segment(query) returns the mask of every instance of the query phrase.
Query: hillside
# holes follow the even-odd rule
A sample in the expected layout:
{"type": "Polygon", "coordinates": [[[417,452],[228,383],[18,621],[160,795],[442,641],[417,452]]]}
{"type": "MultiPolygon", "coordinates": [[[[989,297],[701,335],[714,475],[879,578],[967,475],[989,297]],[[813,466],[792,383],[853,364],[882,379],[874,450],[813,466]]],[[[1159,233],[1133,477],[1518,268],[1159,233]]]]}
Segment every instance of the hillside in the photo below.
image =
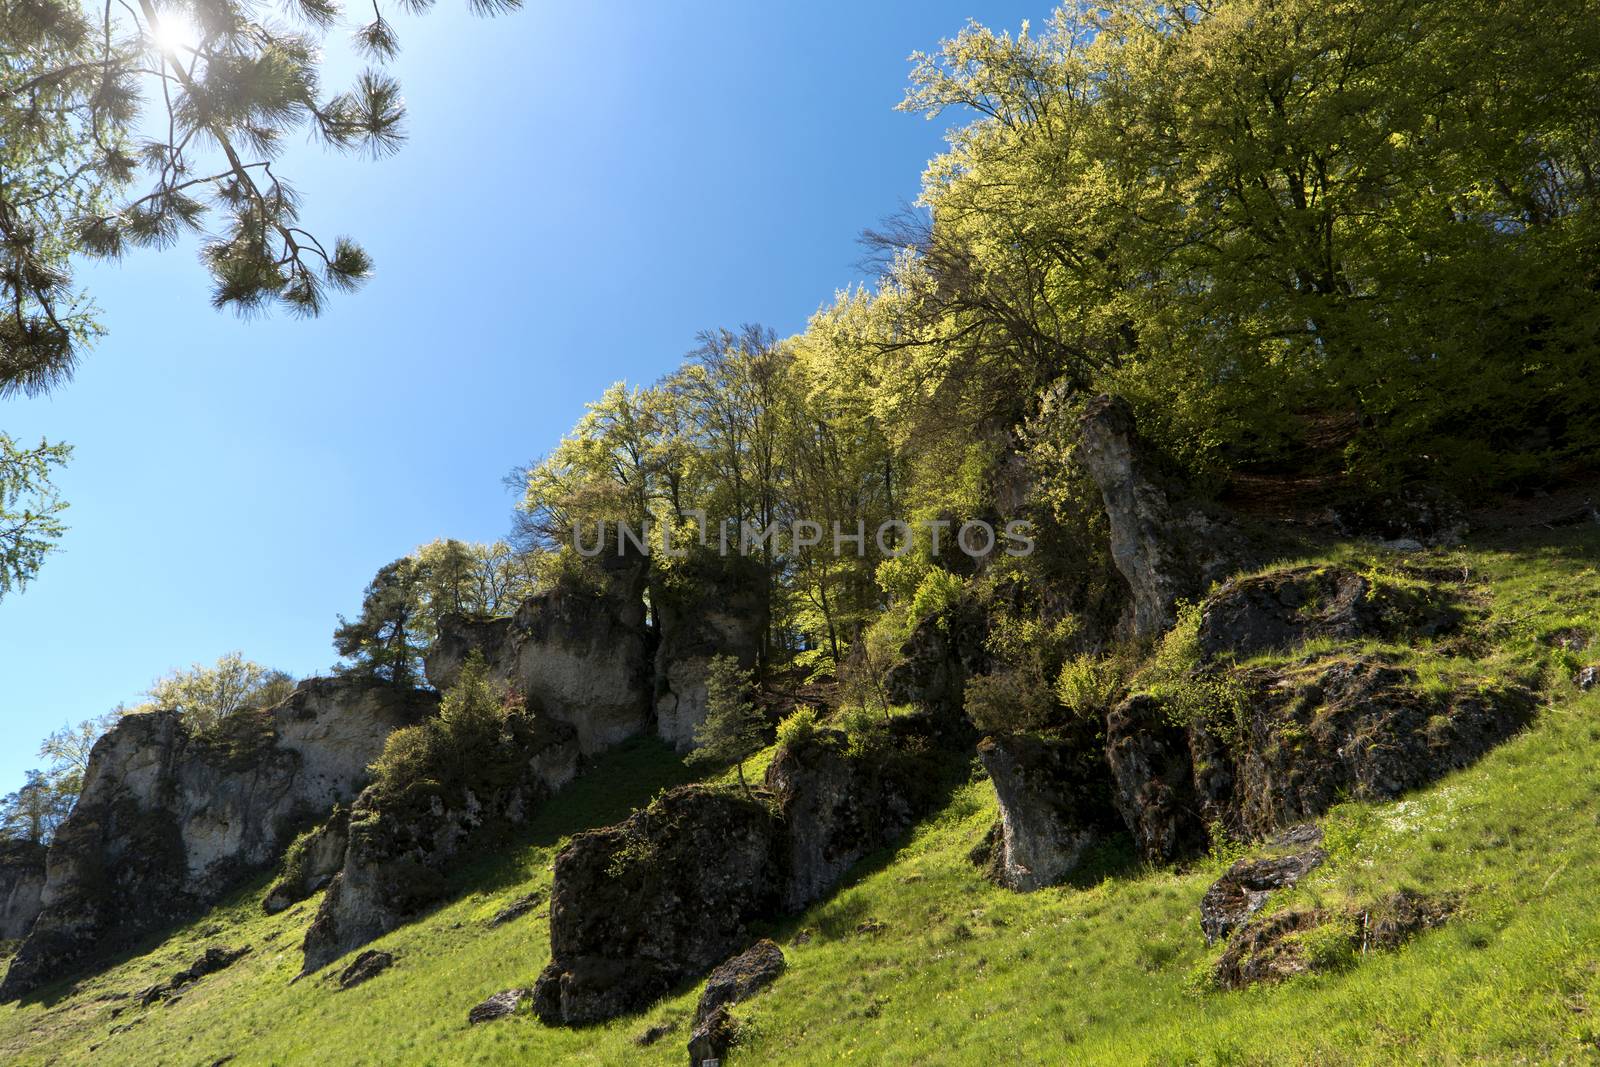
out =
{"type": "MultiPolygon", "coordinates": [[[[734,1062],[910,1062],[1167,1063],[1569,1061],[1595,1054],[1600,1038],[1591,1014],[1600,997],[1593,947],[1600,935],[1600,892],[1589,872],[1600,858],[1594,827],[1600,823],[1600,688],[1582,693],[1572,675],[1600,635],[1600,529],[1534,525],[1404,557],[1406,566],[1460,570],[1485,599],[1466,655],[1422,642],[1385,649],[1424,670],[1465,671],[1484,680],[1539,674],[1547,701],[1530,728],[1474,764],[1394,803],[1341,802],[1321,820],[1330,859],[1296,888],[1272,897],[1268,911],[1369,901],[1401,888],[1455,902],[1448,922],[1396,950],[1332,958],[1330,970],[1235,993],[1214,990],[1206,978],[1220,950],[1205,947],[1197,905],[1234,850],[1167,869],[1139,863],[1126,837],[1107,841],[1066,885],[1019,895],[990,883],[967,857],[996,817],[993,788],[978,768],[903,844],[862,861],[835,896],[763,931],[783,945],[789,969],[772,987],[735,1011],[743,1026],[734,1062]]],[[[693,777],[662,743],[642,738],[605,755],[539,812],[511,848],[452,874],[447,902],[371,946],[394,954],[394,966],[356,988],[336,989],[337,966],[297,982],[299,944],[317,900],[265,917],[259,908],[265,880],[108,970],[0,1009],[0,1049],[8,1062],[162,1064],[680,1062],[699,983],[688,983],[648,1010],[580,1029],[546,1027],[526,1013],[469,1028],[466,1012],[491,993],[531,983],[549,959],[547,905],[552,857],[570,833],[615,821],[662,789],[693,777]],[[250,954],[173,998],[142,1009],[128,995],[170,975],[211,945],[250,946],[250,954]],[[541,901],[531,914],[493,927],[495,913],[531,891],[541,901]],[[634,1040],[653,1026],[676,1028],[648,1047],[634,1040]]],[[[1356,543],[1323,548],[1307,560],[1393,567],[1397,557],[1356,543]]]]}

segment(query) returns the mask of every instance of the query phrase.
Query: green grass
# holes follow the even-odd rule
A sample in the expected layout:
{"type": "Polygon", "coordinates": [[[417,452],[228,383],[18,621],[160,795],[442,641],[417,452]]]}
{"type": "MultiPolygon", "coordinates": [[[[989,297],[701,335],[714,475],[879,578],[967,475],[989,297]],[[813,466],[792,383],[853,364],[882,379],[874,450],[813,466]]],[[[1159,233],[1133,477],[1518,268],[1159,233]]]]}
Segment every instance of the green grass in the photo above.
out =
{"type": "MultiPolygon", "coordinates": [[[[1324,820],[1332,860],[1274,906],[1340,906],[1402,888],[1459,896],[1457,917],[1397,951],[1354,958],[1338,969],[1272,987],[1220,994],[1199,981],[1220,950],[1205,947],[1196,905],[1219,866],[1209,859],[1182,870],[1140,868],[1120,842],[1107,845],[1076,884],[1019,896],[985,883],[965,857],[994,819],[993,789],[977,774],[896,852],[871,858],[833,898],[768,931],[785,946],[790,970],[768,991],[739,1009],[746,1036],[732,1063],[1282,1064],[1587,1062],[1600,1056],[1600,690],[1579,695],[1570,675],[1600,655],[1600,535],[1583,529],[1544,534],[1538,544],[1485,543],[1416,561],[1467,567],[1483,601],[1471,640],[1393,649],[1440,684],[1464,677],[1538,679],[1549,698],[1534,727],[1472,766],[1394,804],[1342,804],[1324,820]],[[1576,627],[1597,637],[1588,651],[1573,654],[1550,639],[1576,627]]],[[[315,898],[272,918],[256,904],[266,882],[75,990],[0,1008],[0,1059],[8,1063],[206,1064],[231,1053],[234,1064],[370,1064],[683,1063],[686,1022],[699,989],[685,988],[642,1014],[581,1031],[547,1029],[529,1016],[467,1029],[466,1010],[489,993],[531,982],[549,956],[543,911],[492,930],[487,918],[530,887],[548,890],[550,859],[564,834],[614,820],[689,773],[659,745],[639,742],[611,755],[542,811],[520,845],[458,874],[459,897],[374,945],[396,953],[396,966],[365,985],[340,993],[320,976],[292,983],[315,898]],[[144,1010],[98,996],[136,990],[184,966],[205,944],[254,945],[246,960],[197,984],[175,1005],[144,1010]],[[677,1018],[680,1029],[649,1049],[631,1043],[649,1025],[677,1018]],[[141,1016],[132,1031],[108,1037],[110,1027],[141,1016]]],[[[758,777],[765,755],[746,765],[758,777]]]]}

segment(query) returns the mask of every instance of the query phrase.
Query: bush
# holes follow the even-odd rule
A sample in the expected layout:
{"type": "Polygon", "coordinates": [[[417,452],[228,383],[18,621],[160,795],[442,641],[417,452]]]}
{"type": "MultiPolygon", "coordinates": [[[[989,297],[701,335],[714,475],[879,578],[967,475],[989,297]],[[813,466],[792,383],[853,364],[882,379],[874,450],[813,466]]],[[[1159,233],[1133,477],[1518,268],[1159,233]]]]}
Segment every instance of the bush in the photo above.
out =
{"type": "Polygon", "coordinates": [[[1022,668],[1009,668],[968,679],[965,690],[965,711],[968,718],[978,729],[987,733],[1003,733],[1045,729],[1060,719],[1059,708],[1050,687],[1041,676],[1022,668]]]}
{"type": "Polygon", "coordinates": [[[800,745],[810,740],[818,730],[818,717],[816,709],[809,705],[801,704],[780,722],[777,729],[777,742],[779,747],[786,748],[800,745]]]}
{"type": "Polygon", "coordinates": [[[372,768],[374,789],[379,795],[395,797],[417,784],[478,781],[490,776],[505,761],[500,744],[512,717],[525,714],[520,700],[491,681],[481,653],[474,652],[467,662],[456,685],[445,694],[438,717],[392,732],[372,768]]]}

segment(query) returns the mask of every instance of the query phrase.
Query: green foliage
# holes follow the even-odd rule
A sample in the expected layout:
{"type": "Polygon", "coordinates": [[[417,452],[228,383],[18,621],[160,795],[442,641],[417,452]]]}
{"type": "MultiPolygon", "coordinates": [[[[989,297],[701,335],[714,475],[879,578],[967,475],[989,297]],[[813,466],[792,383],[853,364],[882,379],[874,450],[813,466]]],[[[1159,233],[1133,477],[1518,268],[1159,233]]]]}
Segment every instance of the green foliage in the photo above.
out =
{"type": "Polygon", "coordinates": [[[471,782],[485,782],[508,770],[503,765],[517,756],[505,753],[503,743],[512,719],[527,715],[520,701],[491,680],[481,654],[475,652],[469,657],[456,684],[444,695],[438,715],[392,733],[372,766],[372,787],[380,800],[397,801],[414,789],[429,790],[471,782]]]}
{"type": "MultiPolygon", "coordinates": [[[[42,441],[36,448],[20,448],[11,437],[0,431],[0,600],[10,593],[24,589],[67,528],[59,517],[68,505],[60,499],[52,482],[53,472],[64,466],[71,454],[70,446],[42,441]]],[[[4,363],[0,363],[0,394],[4,394],[3,381],[4,363]]]]}
{"type": "Polygon", "coordinates": [[[419,606],[421,575],[416,561],[409,556],[382,566],[364,592],[360,616],[349,622],[341,615],[333,637],[334,649],[349,662],[339,669],[346,675],[369,678],[400,687],[411,686],[420,676],[425,626],[421,623],[419,606]]]}
{"type": "Polygon", "coordinates": [[[781,720],[777,728],[776,742],[780,749],[802,745],[815,736],[818,728],[818,717],[816,707],[802,703],[792,712],[781,720]]]}
{"type": "Polygon", "coordinates": [[[753,690],[753,671],[740,667],[737,658],[720,655],[708,660],[706,680],[707,696],[707,715],[694,731],[695,748],[688,758],[690,765],[718,765],[735,764],[741,786],[749,793],[743,772],[744,760],[763,745],[766,726],[765,720],[751,698],[753,690]]]}
{"type": "Polygon", "coordinates": [[[964,708],[967,718],[981,731],[988,733],[1020,732],[1041,730],[1056,724],[1061,710],[1049,685],[1040,674],[1020,668],[1007,668],[968,679],[965,686],[964,708]]]}
{"type": "Polygon", "coordinates": [[[200,735],[218,735],[232,719],[248,711],[261,711],[285,699],[295,687],[292,677],[244,658],[240,651],[223,654],[212,666],[196,663],[186,670],[175,670],[153,683],[144,695],[145,701],[127,711],[169,710],[178,712],[191,730],[200,735]]]}

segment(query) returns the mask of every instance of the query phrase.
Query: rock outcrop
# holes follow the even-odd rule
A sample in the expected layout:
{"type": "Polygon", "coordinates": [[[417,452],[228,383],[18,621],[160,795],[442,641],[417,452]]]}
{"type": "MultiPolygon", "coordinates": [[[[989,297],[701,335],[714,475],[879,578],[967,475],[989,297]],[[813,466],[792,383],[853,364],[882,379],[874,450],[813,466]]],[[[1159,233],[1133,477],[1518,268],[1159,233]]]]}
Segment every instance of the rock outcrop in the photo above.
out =
{"type": "Polygon", "coordinates": [[[304,974],[316,970],[394,928],[442,895],[448,863],[468,849],[482,846],[507,827],[522,822],[536,806],[576,775],[579,754],[575,731],[568,725],[519,708],[507,715],[503,727],[468,751],[450,754],[451,763],[393,792],[368,787],[356,801],[349,816],[348,843],[339,872],[335,875],[304,940],[304,974]]]}
{"type": "Polygon", "coordinates": [[[172,711],[124,716],[94,747],[77,806],[58,831],[48,854],[42,910],[0,985],[0,999],[14,999],[213,901],[243,878],[272,864],[299,830],[340,802],[349,802],[367,779],[367,768],[393,730],[419,721],[437,708],[436,696],[344,679],[312,679],[272,710],[241,712],[215,730],[197,735],[172,711]]]}
{"type": "Polygon", "coordinates": [[[285,854],[281,876],[269,889],[263,900],[263,907],[267,914],[276,914],[325,888],[342,867],[348,842],[349,808],[340,803],[325,821],[294,840],[285,854]]]}
{"type": "Polygon", "coordinates": [[[1040,737],[1024,735],[1001,735],[983,739],[977,751],[995,787],[1000,815],[983,860],[988,875],[1001,885],[1024,892],[1060,883],[1077,869],[1086,852],[1107,830],[1116,829],[1102,754],[1094,737],[1040,737]]]}
{"type": "Polygon", "coordinates": [[[1416,672],[1374,655],[1314,660],[1279,670],[1256,669],[1236,677],[1244,715],[1224,710],[1222,720],[1199,719],[1180,728],[1159,700],[1147,695],[1130,697],[1108,718],[1107,753],[1119,806],[1144,856],[1154,862],[1170,861],[1202,846],[1208,823],[1219,821],[1233,834],[1253,838],[1321,815],[1341,798],[1391,799],[1472,762],[1528,724],[1537,708],[1533,693],[1520,687],[1471,685],[1445,692],[1422,689],[1416,672]]]}
{"type": "Polygon", "coordinates": [[[475,1025],[512,1016],[529,996],[529,991],[522,988],[514,988],[492,995],[473,1007],[468,1013],[468,1025],[475,1025]]]}
{"type": "Polygon", "coordinates": [[[891,844],[932,808],[939,795],[940,776],[936,758],[938,739],[934,724],[927,715],[892,718],[874,752],[854,753],[846,736],[837,730],[820,730],[808,739],[782,748],[767,769],[766,786],[775,794],[783,819],[786,880],[781,899],[782,911],[795,912],[830,892],[852,866],[862,858],[891,844]]]}
{"type": "Polygon", "coordinates": [[[1208,659],[1230,654],[1242,660],[1267,651],[1283,651],[1318,638],[1350,640],[1372,637],[1432,637],[1455,628],[1462,615],[1443,592],[1420,593],[1376,586],[1367,577],[1339,567],[1302,567],[1231,580],[1206,600],[1200,616],[1197,640],[1201,655],[1208,659]]]}
{"type": "Polygon", "coordinates": [[[1238,989],[1258,983],[1275,983],[1309,972],[1332,970],[1350,964],[1369,951],[1392,951],[1421,932],[1441,925],[1450,918],[1456,903],[1450,899],[1433,898],[1403,890],[1363,906],[1351,907],[1335,912],[1314,908],[1293,909],[1253,920],[1235,933],[1212,970],[1212,982],[1221,989],[1238,989]]]}
{"type": "Polygon", "coordinates": [[[46,880],[46,847],[41,843],[22,840],[0,840],[0,941],[18,940],[26,936],[43,906],[42,895],[46,880]]]}
{"type": "Polygon", "coordinates": [[[550,910],[552,960],[535,987],[535,1012],[549,1024],[584,1025],[643,1007],[679,982],[703,973],[748,942],[747,925],[796,911],[834,888],[858,859],[887,846],[937,803],[944,777],[938,745],[943,737],[928,716],[903,716],[885,725],[866,751],[855,751],[842,733],[826,728],[781,750],[768,768],[765,791],[752,798],[727,790],[692,785],[673,790],[617,826],[578,835],[556,858],[550,910]]]}
{"type": "Polygon", "coordinates": [[[596,587],[575,581],[560,585],[525,602],[512,618],[484,619],[446,616],[439,621],[439,637],[424,659],[427,681],[441,692],[452,687],[472,652],[481,652],[493,675],[552,718],[573,726],[583,754],[593,754],[646,730],[650,720],[651,666],[645,623],[644,588],[647,561],[642,557],[608,559],[596,587]]]}
{"type": "Polygon", "coordinates": [[[1224,940],[1262,909],[1272,892],[1292,887],[1326,860],[1327,853],[1320,845],[1322,833],[1316,826],[1308,824],[1293,829],[1280,837],[1279,844],[1298,846],[1300,851],[1258,858],[1242,859],[1233,864],[1207,891],[1200,903],[1200,924],[1208,945],[1224,940]]]}
{"type": "Polygon", "coordinates": [[[1080,421],[1078,458],[1102,493],[1110,528],[1110,546],[1113,560],[1128,586],[1131,600],[1124,627],[1134,637],[1154,637],[1174,624],[1176,604],[1199,594],[1237,568],[1247,555],[1239,531],[1172,492],[1160,475],[1136,429],[1132,410],[1122,398],[1102,395],[1089,403],[1080,421]]]}
{"type": "Polygon", "coordinates": [[[886,672],[885,686],[889,699],[895,703],[911,704],[945,722],[964,721],[966,681],[988,669],[988,658],[985,646],[987,619],[974,601],[963,600],[945,611],[929,617],[918,624],[900,650],[900,659],[886,672]]]}
{"type": "Polygon", "coordinates": [[[688,1048],[691,1067],[700,1067],[710,1061],[719,1061],[726,1056],[736,1030],[728,1011],[732,1005],[745,1001],[778,979],[786,969],[786,961],[780,948],[772,940],[763,939],[743,952],[716,967],[709,976],[693,1017],[688,1048]]]}
{"type": "Polygon", "coordinates": [[[748,943],[747,923],[775,913],[784,884],[779,825],[765,803],[730,792],[689,785],[669,792],[619,825],[578,834],[556,857],[550,912],[551,961],[534,988],[534,1010],[547,1024],[586,1025],[642,1007],[685,979],[701,974],[748,943]]]}
{"type": "Polygon", "coordinates": [[[695,554],[655,582],[650,593],[659,640],[655,658],[655,713],[658,736],[684,753],[694,746],[694,731],[704,720],[707,710],[707,673],[712,656],[733,656],[743,668],[755,666],[767,629],[765,574],[755,559],[736,556],[723,558],[695,554]]]}

